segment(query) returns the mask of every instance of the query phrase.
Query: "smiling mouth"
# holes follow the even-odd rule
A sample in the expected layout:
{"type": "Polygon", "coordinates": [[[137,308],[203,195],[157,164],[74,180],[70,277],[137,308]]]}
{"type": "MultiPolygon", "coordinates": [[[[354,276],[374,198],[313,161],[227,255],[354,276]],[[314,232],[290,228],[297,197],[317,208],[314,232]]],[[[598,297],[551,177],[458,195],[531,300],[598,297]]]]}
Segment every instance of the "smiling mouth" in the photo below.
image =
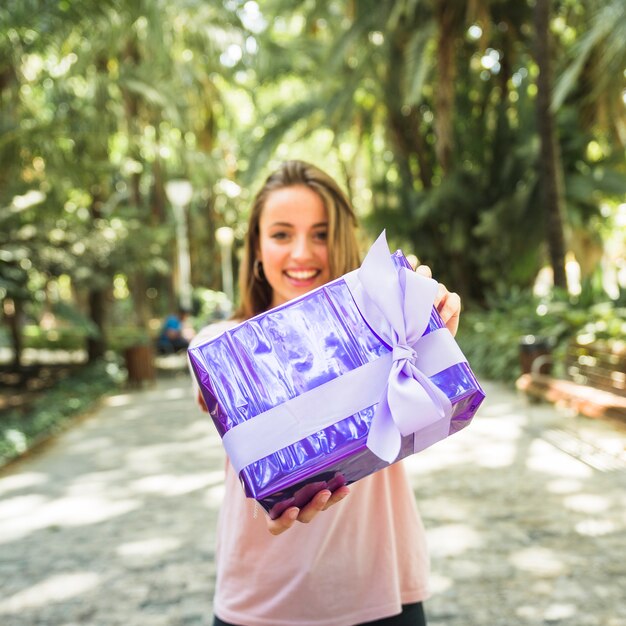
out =
{"type": "Polygon", "coordinates": [[[305,281],[313,279],[320,274],[321,270],[286,270],[284,273],[288,278],[299,281],[305,281]]]}

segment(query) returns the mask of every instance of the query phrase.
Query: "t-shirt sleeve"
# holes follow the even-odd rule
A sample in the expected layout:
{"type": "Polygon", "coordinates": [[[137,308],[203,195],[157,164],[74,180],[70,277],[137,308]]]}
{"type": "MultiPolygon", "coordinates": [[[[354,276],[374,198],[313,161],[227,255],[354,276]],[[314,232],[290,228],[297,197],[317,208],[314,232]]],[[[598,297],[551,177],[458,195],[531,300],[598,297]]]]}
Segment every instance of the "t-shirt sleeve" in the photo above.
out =
{"type": "MultiPolygon", "coordinates": [[[[198,332],[192,340],[189,347],[192,348],[201,344],[219,335],[223,332],[237,325],[237,322],[233,320],[225,320],[223,321],[217,322],[204,327],[198,332]]],[[[201,408],[200,401],[200,389],[192,367],[190,359],[188,357],[187,361],[192,380],[193,388],[193,394],[198,404],[199,408],[201,408]]]]}

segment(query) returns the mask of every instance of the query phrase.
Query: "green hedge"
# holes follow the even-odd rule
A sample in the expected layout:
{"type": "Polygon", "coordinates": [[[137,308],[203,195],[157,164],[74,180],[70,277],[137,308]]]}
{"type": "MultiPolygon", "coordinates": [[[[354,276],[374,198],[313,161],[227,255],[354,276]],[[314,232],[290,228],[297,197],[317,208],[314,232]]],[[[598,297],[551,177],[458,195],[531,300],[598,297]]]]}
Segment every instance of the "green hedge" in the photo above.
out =
{"type": "Polygon", "coordinates": [[[486,310],[472,310],[463,312],[457,339],[476,374],[487,379],[513,382],[521,375],[520,358],[520,342],[525,335],[532,335],[547,342],[552,348],[555,376],[562,376],[565,349],[570,342],[577,341],[584,344],[600,340],[610,343],[623,341],[626,336],[626,307],[620,302],[589,300],[556,294],[553,298],[548,300],[535,298],[530,293],[512,292],[505,295],[492,298],[486,310]]]}
{"type": "Polygon", "coordinates": [[[43,439],[61,430],[71,419],[93,407],[103,396],[119,387],[123,378],[123,374],[118,363],[113,361],[100,361],[85,367],[63,380],[47,391],[29,407],[26,415],[17,409],[5,413],[0,420],[0,466],[19,456],[43,439]]]}
{"type": "Polygon", "coordinates": [[[70,351],[84,349],[86,344],[86,340],[87,336],[85,332],[74,328],[48,330],[44,330],[35,325],[26,325],[23,330],[23,340],[25,348],[57,350],[66,350],[70,351]]]}
{"type": "MultiPolygon", "coordinates": [[[[73,327],[45,330],[36,325],[26,325],[23,330],[24,348],[73,351],[86,349],[88,334],[82,328],[73,327]]],[[[142,345],[152,343],[153,339],[147,331],[134,327],[114,327],[107,331],[108,346],[111,350],[120,353],[127,347],[140,344],[142,345]]],[[[8,338],[4,337],[1,342],[8,346],[8,338]]]]}

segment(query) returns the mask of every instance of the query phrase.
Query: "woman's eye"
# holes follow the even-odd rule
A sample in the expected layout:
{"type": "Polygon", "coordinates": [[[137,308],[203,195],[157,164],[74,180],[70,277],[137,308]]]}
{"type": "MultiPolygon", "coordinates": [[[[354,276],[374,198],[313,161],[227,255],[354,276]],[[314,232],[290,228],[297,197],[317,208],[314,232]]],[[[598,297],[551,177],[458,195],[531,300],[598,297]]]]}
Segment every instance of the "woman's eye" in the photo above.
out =
{"type": "Polygon", "coordinates": [[[328,235],[327,231],[319,231],[314,234],[314,236],[315,240],[320,241],[326,242],[327,240],[328,235]]]}
{"type": "Polygon", "coordinates": [[[271,238],[278,240],[283,240],[287,239],[288,235],[288,233],[282,231],[278,231],[271,234],[271,238]]]}

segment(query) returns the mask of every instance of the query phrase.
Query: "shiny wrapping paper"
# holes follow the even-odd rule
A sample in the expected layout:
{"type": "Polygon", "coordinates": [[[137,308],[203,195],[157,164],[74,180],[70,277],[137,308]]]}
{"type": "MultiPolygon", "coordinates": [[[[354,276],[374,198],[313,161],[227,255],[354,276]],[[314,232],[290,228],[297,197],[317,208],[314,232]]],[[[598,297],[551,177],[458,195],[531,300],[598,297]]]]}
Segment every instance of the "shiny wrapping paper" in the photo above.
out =
{"type": "MultiPolygon", "coordinates": [[[[221,437],[236,426],[391,352],[391,348],[374,332],[361,313],[343,276],[297,299],[255,317],[190,350],[189,358],[211,416],[221,437]]],[[[274,519],[290,506],[304,506],[322,487],[333,489],[356,481],[389,465],[370,450],[366,444],[376,404],[366,408],[249,464],[241,469],[239,476],[247,496],[256,499],[274,519]]],[[[467,362],[460,362],[428,378],[451,402],[451,417],[441,438],[458,431],[468,425],[485,396],[467,362]]],[[[420,446],[416,435],[403,436],[397,461],[432,443],[428,440],[420,446]]],[[[445,327],[436,310],[432,308],[424,335],[445,327]]],[[[410,267],[402,253],[396,252],[392,257],[395,268],[410,267]]],[[[324,413],[326,401],[323,391],[314,406],[324,413]]]]}

